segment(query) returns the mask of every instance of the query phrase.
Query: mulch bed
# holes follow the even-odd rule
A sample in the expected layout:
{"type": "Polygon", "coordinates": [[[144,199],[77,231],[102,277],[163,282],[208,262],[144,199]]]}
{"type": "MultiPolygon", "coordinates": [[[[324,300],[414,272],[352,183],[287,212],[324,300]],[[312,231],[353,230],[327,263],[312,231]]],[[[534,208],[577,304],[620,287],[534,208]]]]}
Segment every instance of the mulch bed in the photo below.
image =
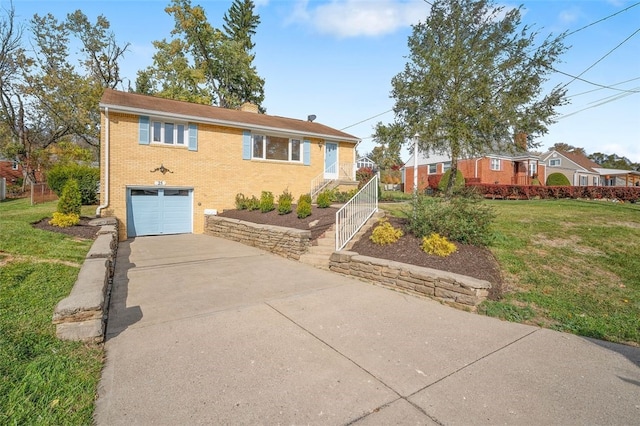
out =
{"type": "Polygon", "coordinates": [[[280,215],[277,210],[265,213],[255,210],[251,211],[245,210],[226,210],[219,214],[219,216],[241,220],[254,223],[285,227],[311,231],[311,239],[314,240],[320,236],[335,223],[335,215],[338,209],[330,207],[328,208],[319,208],[316,206],[312,206],[312,215],[302,219],[298,218],[295,210],[296,206],[294,204],[292,213],[280,215]]]}
{"type": "Polygon", "coordinates": [[[92,226],[88,224],[93,218],[81,217],[79,225],[63,228],[48,224],[51,218],[46,218],[32,224],[36,228],[49,231],[61,233],[77,238],[91,240],[95,239],[100,228],[99,226],[92,226]]]}
{"type": "Polygon", "coordinates": [[[486,248],[456,243],[457,251],[446,257],[442,257],[427,254],[421,250],[421,239],[406,231],[406,221],[400,218],[388,217],[389,221],[394,227],[402,229],[404,234],[396,243],[382,246],[374,243],[370,240],[373,227],[354,244],[352,250],[362,255],[405,263],[450,272],[485,280],[492,283],[492,288],[489,297],[494,299],[499,296],[502,284],[500,269],[491,251],[486,248]]]}

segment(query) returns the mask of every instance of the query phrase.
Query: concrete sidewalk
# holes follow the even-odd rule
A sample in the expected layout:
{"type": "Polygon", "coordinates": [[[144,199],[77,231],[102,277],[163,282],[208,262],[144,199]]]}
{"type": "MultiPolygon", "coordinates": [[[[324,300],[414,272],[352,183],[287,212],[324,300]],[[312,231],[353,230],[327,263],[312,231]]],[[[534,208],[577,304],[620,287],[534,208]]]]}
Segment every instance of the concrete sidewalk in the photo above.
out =
{"type": "Polygon", "coordinates": [[[640,350],[462,312],[430,300],[413,297],[314,268],[229,241],[201,235],[143,237],[120,244],[107,330],[106,358],[94,417],[99,425],[284,424],[602,424],[637,424],[640,417],[640,350]]]}

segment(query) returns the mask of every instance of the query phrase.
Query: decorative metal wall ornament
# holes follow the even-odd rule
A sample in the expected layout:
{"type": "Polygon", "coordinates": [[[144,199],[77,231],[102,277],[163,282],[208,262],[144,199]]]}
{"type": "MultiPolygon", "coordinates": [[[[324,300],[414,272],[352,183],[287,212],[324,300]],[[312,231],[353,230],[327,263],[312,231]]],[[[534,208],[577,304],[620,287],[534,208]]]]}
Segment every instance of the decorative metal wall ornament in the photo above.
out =
{"type": "Polygon", "coordinates": [[[162,163],[161,166],[150,171],[151,172],[153,173],[154,172],[160,171],[163,175],[167,173],[172,173],[174,172],[165,167],[164,166],[162,163]]]}

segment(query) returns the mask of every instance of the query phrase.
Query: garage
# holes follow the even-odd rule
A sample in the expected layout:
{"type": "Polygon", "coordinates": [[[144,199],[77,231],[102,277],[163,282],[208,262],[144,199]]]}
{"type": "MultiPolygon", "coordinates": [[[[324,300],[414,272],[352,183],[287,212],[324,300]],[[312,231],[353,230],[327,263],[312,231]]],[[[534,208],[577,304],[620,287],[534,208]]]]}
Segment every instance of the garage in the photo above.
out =
{"type": "Polygon", "coordinates": [[[192,233],[192,196],[193,190],[189,188],[172,188],[144,187],[140,188],[132,187],[127,189],[127,237],[188,233],[192,233]]]}

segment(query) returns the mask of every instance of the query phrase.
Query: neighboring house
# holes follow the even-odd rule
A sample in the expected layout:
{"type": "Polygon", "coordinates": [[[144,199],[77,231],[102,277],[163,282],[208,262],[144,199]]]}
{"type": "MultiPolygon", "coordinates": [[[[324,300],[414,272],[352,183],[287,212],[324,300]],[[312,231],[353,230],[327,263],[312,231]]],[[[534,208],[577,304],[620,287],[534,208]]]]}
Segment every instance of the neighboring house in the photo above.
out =
{"type": "Polygon", "coordinates": [[[0,157],[0,178],[6,178],[7,184],[15,184],[19,180],[23,178],[23,173],[21,165],[16,161],[0,157]]]}
{"type": "Polygon", "coordinates": [[[640,172],[631,170],[607,169],[602,167],[582,154],[574,152],[567,152],[559,150],[552,150],[540,156],[547,166],[547,174],[558,172],[564,174],[573,186],[634,186],[640,183],[640,172]]]}
{"type": "Polygon", "coordinates": [[[373,170],[377,169],[377,167],[376,163],[369,158],[365,156],[361,157],[359,157],[356,161],[356,169],[367,168],[369,168],[373,170]]]}
{"type": "Polygon", "coordinates": [[[246,105],[239,111],[106,89],[100,103],[101,117],[101,205],[97,209],[101,215],[118,217],[120,239],[135,236],[180,233],[203,233],[205,213],[235,208],[236,194],[260,197],[262,191],[271,191],[276,199],[286,189],[296,198],[310,191],[311,182],[319,177],[326,179],[355,179],[355,148],[359,138],[318,123],[257,113],[256,106],[246,105]]]}
{"type": "MultiPolygon", "coordinates": [[[[535,176],[543,177],[546,168],[540,162],[537,154],[525,152],[513,154],[505,153],[499,153],[458,160],[458,168],[467,183],[530,185],[535,176]]],[[[422,191],[427,187],[434,184],[451,166],[451,156],[444,154],[427,154],[420,152],[417,160],[418,180],[418,190],[422,191]]],[[[413,154],[403,167],[404,190],[408,193],[412,192],[414,188],[414,157],[413,154]]]]}

